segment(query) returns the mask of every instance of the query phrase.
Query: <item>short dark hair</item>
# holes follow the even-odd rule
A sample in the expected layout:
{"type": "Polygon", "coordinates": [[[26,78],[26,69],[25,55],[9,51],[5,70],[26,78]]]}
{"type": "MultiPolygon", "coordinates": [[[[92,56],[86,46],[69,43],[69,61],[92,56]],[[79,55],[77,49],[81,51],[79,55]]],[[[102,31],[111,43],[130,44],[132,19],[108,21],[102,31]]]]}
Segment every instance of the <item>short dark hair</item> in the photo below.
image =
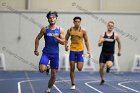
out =
{"type": "Polygon", "coordinates": [[[52,14],[56,15],[56,19],[58,17],[58,13],[56,11],[50,12],[52,11],[49,11],[46,16],[48,19],[51,14],[52,14]]]}
{"type": "Polygon", "coordinates": [[[77,18],[78,19],[81,21],[82,20],[81,17],[77,16],[78,17],[74,17],[73,20],[74,22],[77,18]]]}

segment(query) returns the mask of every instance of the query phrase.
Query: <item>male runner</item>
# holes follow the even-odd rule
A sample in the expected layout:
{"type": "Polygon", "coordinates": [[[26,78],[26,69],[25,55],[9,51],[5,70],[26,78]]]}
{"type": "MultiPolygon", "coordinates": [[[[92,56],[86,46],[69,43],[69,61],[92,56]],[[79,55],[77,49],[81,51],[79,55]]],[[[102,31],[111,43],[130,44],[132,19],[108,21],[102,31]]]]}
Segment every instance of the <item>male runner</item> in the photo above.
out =
{"type": "Polygon", "coordinates": [[[109,71],[113,64],[114,60],[115,43],[116,40],[118,44],[118,56],[121,56],[121,45],[119,37],[117,33],[115,32],[113,32],[114,27],[114,23],[113,21],[109,21],[107,25],[107,31],[103,33],[102,33],[99,39],[98,46],[102,46],[102,49],[99,60],[100,66],[100,73],[101,81],[100,83],[101,85],[105,82],[104,77],[104,68],[105,64],[107,65],[107,69],[106,72],[110,72],[109,71]]]}
{"type": "Polygon", "coordinates": [[[75,88],[74,77],[75,79],[75,63],[77,63],[77,69],[80,71],[82,71],[84,59],[83,58],[83,53],[84,49],[83,38],[87,49],[87,53],[90,54],[90,52],[88,40],[87,34],[85,30],[86,29],[81,28],[80,24],[81,22],[81,17],[76,17],[73,19],[74,25],[74,26],[69,29],[68,29],[67,33],[65,37],[65,50],[68,51],[68,40],[70,36],[71,38],[70,53],[69,57],[70,65],[70,73],[71,83],[72,85],[70,89],[74,90],[75,88]]]}
{"type": "Polygon", "coordinates": [[[59,67],[59,43],[63,45],[64,45],[65,40],[64,35],[64,30],[61,28],[57,26],[56,27],[56,23],[57,17],[58,17],[57,12],[49,12],[46,17],[47,17],[49,24],[48,26],[42,28],[40,32],[37,36],[35,40],[35,47],[34,54],[38,56],[39,55],[38,48],[39,44],[39,40],[44,36],[45,44],[45,48],[44,46],[42,53],[43,51],[39,64],[39,71],[42,73],[47,70],[47,66],[49,61],[50,61],[51,75],[50,79],[48,83],[48,89],[44,92],[46,93],[50,93],[51,91],[51,89],[54,83],[55,83],[56,77],[57,72],[59,67]]]}

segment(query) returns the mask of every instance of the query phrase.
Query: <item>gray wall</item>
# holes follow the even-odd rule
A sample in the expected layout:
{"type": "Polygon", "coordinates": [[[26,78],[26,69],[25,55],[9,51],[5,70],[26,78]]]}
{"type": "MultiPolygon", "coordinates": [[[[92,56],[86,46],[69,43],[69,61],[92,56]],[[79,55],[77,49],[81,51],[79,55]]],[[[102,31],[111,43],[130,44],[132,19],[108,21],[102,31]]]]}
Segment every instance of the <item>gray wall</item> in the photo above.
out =
{"type": "MultiPolygon", "coordinates": [[[[34,70],[33,66],[37,67],[41,55],[41,51],[44,46],[44,42],[42,37],[39,48],[40,53],[40,57],[36,57],[33,53],[34,49],[34,40],[36,36],[39,32],[42,25],[43,26],[48,25],[45,12],[24,12],[20,13],[14,12],[6,12],[2,11],[4,12],[0,12],[0,53],[4,53],[6,62],[6,69],[9,70],[34,70]],[[19,37],[20,35],[20,39],[19,41],[19,37]]],[[[82,18],[82,27],[86,29],[88,34],[90,45],[91,50],[94,58],[98,60],[100,53],[101,49],[97,45],[98,40],[101,33],[106,31],[106,22],[112,19],[115,23],[116,28],[114,30],[119,33],[122,45],[122,56],[118,58],[120,70],[123,71],[130,71],[132,66],[133,59],[135,54],[140,54],[140,43],[139,39],[140,33],[139,28],[140,30],[140,14],[138,13],[112,13],[95,12],[85,13],[85,10],[80,10],[84,12],[74,13],[59,12],[59,17],[57,21],[57,25],[61,26],[65,31],[65,34],[67,29],[73,25],[73,20],[72,22],[73,17],[77,16],[81,16],[82,18]]],[[[60,45],[60,53],[61,63],[62,61],[64,56],[66,52],[64,51],[64,47],[60,45]]],[[[98,64],[96,64],[96,68],[98,71],[98,64]]],[[[117,42],[116,44],[116,50],[117,48],[117,42]]]]}
{"type": "Polygon", "coordinates": [[[94,11],[140,11],[140,0],[0,0],[0,10],[7,10],[4,6],[4,5],[8,5],[16,9],[25,10],[47,10],[64,11],[80,11],[76,9],[73,6],[74,2],[75,3],[78,5],[83,7],[84,9],[94,11]]]}

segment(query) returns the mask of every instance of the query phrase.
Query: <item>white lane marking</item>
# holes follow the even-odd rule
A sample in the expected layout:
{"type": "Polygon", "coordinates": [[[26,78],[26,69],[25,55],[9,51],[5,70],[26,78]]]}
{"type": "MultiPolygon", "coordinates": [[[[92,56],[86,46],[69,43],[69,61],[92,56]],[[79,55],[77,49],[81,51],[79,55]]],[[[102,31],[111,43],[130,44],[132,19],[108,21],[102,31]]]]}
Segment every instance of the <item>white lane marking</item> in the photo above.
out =
{"type": "MultiPolygon", "coordinates": [[[[45,79],[36,79],[34,80],[27,80],[19,81],[18,84],[18,93],[21,93],[21,83],[32,81],[33,82],[34,81],[38,81],[47,80],[45,79]]],[[[56,81],[56,83],[59,82],[57,83],[62,82],[67,82],[72,80],[58,80],[60,81],[56,81]]],[[[79,80],[74,80],[77,81],[90,80],[92,79],[77,79],[79,80]]],[[[57,89],[58,91],[58,86],[57,89]]],[[[60,93],[62,93],[61,91],[60,93]]],[[[55,87],[56,89],[56,86],[55,87]]],[[[60,89],[59,88],[59,90],[60,90],[60,89]]]]}
{"type": "Polygon", "coordinates": [[[140,81],[124,81],[126,82],[122,82],[118,83],[118,85],[124,88],[128,89],[137,93],[140,93],[140,91],[134,89],[126,86],[122,84],[126,83],[135,82],[140,82],[140,81]]]}
{"type": "MultiPolygon", "coordinates": [[[[24,80],[29,80],[26,78],[14,78],[10,79],[0,79],[0,81],[6,81],[15,80],[19,80],[23,79],[24,80]]],[[[18,90],[19,92],[17,93],[21,93],[21,91],[20,87],[20,85],[21,87],[20,82],[18,82],[18,90]]],[[[38,78],[33,78],[36,79],[40,79],[38,78]]]]}
{"type": "MultiPolygon", "coordinates": [[[[27,82],[29,83],[32,93],[35,93],[35,90],[31,82],[32,81],[27,82]]],[[[26,71],[25,74],[25,75],[28,80],[30,79],[26,71]]]]}
{"type": "Polygon", "coordinates": [[[85,85],[96,91],[100,93],[104,93],[102,91],[98,90],[99,89],[92,87],[94,86],[89,85],[89,83],[98,82],[100,81],[89,81],[91,82],[86,82],[85,85]]]}
{"type": "MultiPolygon", "coordinates": [[[[63,82],[68,84],[70,83],[66,83],[72,81],[70,80],[60,80],[55,82],[58,82],[56,83],[63,82]]],[[[78,79],[74,81],[80,81],[89,80],[93,80],[91,79],[78,79]]],[[[81,93],[85,93],[82,91],[78,88],[75,89],[81,93]]]]}
{"type": "Polygon", "coordinates": [[[125,92],[127,92],[127,91],[118,87],[111,85],[109,83],[105,83],[109,86],[110,86],[115,89],[118,90],[125,92]]]}
{"type": "Polygon", "coordinates": [[[62,92],[55,84],[53,85],[59,93],[63,93],[62,92]]]}
{"type": "MultiPolygon", "coordinates": [[[[101,82],[99,80],[95,80],[97,81],[93,81],[87,82],[84,84],[91,88],[100,93],[104,93],[103,92],[94,87],[89,84],[90,83],[97,82],[101,82]]],[[[105,83],[109,86],[111,86],[111,87],[116,89],[117,90],[123,91],[124,92],[128,92],[115,86],[113,86],[108,83],[105,83]]],[[[113,80],[105,80],[108,81],[115,81],[113,80]]]]}
{"type": "Polygon", "coordinates": [[[45,79],[36,79],[34,80],[27,80],[19,81],[18,84],[18,93],[21,93],[21,83],[32,81],[36,81],[47,80],[45,79]]]}
{"type": "MultiPolygon", "coordinates": [[[[18,82],[18,93],[21,93],[21,83],[34,81],[38,81],[47,80],[45,79],[37,79],[33,80],[25,80],[18,82]]],[[[62,93],[58,87],[57,88],[55,84],[54,87],[60,92],[58,93],[62,93]]],[[[65,81],[60,81],[63,82],[65,81]]],[[[60,82],[59,80],[58,82],[60,82]]],[[[69,79],[69,81],[70,81],[70,80],[69,79]]],[[[57,81],[56,80],[56,82],[57,82],[57,81]]]]}
{"type": "Polygon", "coordinates": [[[21,87],[19,81],[18,84],[18,93],[21,93],[21,87]]]}

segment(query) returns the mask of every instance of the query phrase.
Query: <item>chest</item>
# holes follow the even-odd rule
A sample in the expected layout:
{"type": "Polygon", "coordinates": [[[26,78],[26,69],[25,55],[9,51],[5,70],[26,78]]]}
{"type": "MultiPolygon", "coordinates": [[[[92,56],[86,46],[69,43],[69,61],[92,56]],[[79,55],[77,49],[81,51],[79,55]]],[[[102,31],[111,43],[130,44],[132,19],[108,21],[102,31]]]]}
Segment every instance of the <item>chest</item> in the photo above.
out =
{"type": "Polygon", "coordinates": [[[47,37],[53,37],[54,35],[54,34],[59,36],[60,35],[60,31],[57,29],[53,30],[47,29],[45,35],[47,37]]]}
{"type": "Polygon", "coordinates": [[[83,38],[83,32],[81,31],[71,31],[70,34],[71,37],[74,37],[83,38]]]}

